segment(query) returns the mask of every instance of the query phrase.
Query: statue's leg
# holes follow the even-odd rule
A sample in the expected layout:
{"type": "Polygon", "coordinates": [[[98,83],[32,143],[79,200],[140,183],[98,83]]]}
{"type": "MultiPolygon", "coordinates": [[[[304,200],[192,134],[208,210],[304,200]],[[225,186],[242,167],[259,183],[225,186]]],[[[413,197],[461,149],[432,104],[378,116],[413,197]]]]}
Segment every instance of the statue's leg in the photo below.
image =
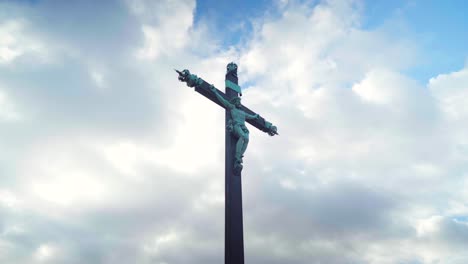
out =
{"type": "Polygon", "coordinates": [[[249,141],[249,135],[248,133],[244,133],[243,136],[243,144],[241,152],[242,153],[241,155],[242,157],[245,152],[247,148],[249,141]]]}
{"type": "Polygon", "coordinates": [[[244,150],[245,141],[245,137],[243,136],[243,132],[240,126],[239,125],[235,125],[233,133],[234,131],[235,135],[238,139],[236,144],[236,148],[235,157],[238,162],[242,162],[243,148],[244,150]]]}
{"type": "Polygon", "coordinates": [[[243,144],[241,152],[242,157],[246,150],[249,142],[249,131],[245,126],[241,126],[240,128],[241,136],[244,140],[243,139],[243,144]]]}
{"type": "Polygon", "coordinates": [[[245,143],[244,144],[244,139],[243,137],[239,137],[236,145],[236,149],[235,158],[240,161],[242,160],[243,148],[243,147],[245,143]]]}
{"type": "Polygon", "coordinates": [[[239,139],[242,139],[242,146],[240,147],[239,154],[241,158],[242,159],[245,152],[247,148],[249,140],[249,132],[245,127],[239,126],[239,139]]]}

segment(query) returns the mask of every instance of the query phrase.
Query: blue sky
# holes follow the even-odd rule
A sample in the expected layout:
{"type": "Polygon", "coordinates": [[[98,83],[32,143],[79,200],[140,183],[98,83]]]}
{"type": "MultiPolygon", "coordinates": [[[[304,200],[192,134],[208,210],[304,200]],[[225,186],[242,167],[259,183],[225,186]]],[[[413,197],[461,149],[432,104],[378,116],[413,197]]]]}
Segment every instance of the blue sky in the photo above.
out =
{"type": "Polygon", "coordinates": [[[410,33],[415,35],[424,55],[421,65],[417,65],[412,73],[418,78],[422,80],[426,80],[438,72],[446,70],[454,70],[461,67],[465,64],[466,56],[466,47],[468,44],[468,37],[464,32],[467,26],[468,21],[464,13],[466,6],[466,2],[462,1],[452,1],[448,2],[438,1],[366,1],[367,7],[365,13],[368,18],[368,22],[366,24],[370,27],[377,26],[389,19],[398,19],[407,27],[410,33]]]}
{"type": "Polygon", "coordinates": [[[52,0],[16,1],[0,1],[0,263],[28,264],[51,263],[141,263],[146,264],[219,263],[223,262],[224,222],[224,111],[178,81],[173,69],[188,69],[223,91],[225,65],[234,60],[239,66],[239,80],[243,90],[242,102],[277,126],[281,136],[270,137],[250,126],[250,143],[244,158],[243,193],[246,263],[336,264],[467,263],[468,223],[468,80],[466,24],[464,1],[371,1],[349,0],[295,1],[221,1],[171,0],[68,1],[52,0]]]}
{"type": "MultiPolygon", "coordinates": [[[[398,0],[392,1],[378,0],[376,1],[364,1],[362,5],[363,11],[362,27],[369,29],[379,27],[396,20],[401,24],[406,34],[411,35],[415,38],[422,54],[421,62],[412,68],[409,73],[422,82],[426,82],[430,77],[439,72],[454,70],[463,66],[467,55],[468,37],[465,33],[468,22],[465,15],[466,1],[457,0],[448,2],[432,0],[428,1],[420,0],[398,0]]],[[[224,46],[235,45],[239,43],[244,35],[251,34],[253,22],[266,13],[275,13],[275,3],[270,1],[249,1],[245,0],[235,1],[225,1],[206,0],[197,2],[195,16],[195,23],[201,20],[209,20],[216,31],[222,35],[221,41],[224,46]],[[225,29],[241,23],[245,26],[233,32],[225,29]]],[[[318,1],[309,1],[313,4],[318,1]]]]}

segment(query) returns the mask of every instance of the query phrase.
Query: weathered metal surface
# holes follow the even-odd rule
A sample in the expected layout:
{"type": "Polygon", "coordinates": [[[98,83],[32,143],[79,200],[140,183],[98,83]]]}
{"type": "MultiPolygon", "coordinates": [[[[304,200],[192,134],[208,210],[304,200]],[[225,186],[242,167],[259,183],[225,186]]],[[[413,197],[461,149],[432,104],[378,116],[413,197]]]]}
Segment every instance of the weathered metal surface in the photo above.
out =
{"type": "Polygon", "coordinates": [[[277,128],[260,116],[240,103],[241,88],[238,85],[237,68],[237,64],[231,63],[227,64],[227,71],[225,81],[225,93],[220,91],[212,85],[185,69],[181,72],[176,70],[179,75],[178,79],[183,82],[186,82],[188,87],[193,87],[199,93],[226,110],[225,119],[226,132],[225,133],[225,264],[244,264],[243,223],[242,200],[242,158],[248,143],[248,130],[245,125],[246,122],[271,136],[277,135],[277,128]]]}

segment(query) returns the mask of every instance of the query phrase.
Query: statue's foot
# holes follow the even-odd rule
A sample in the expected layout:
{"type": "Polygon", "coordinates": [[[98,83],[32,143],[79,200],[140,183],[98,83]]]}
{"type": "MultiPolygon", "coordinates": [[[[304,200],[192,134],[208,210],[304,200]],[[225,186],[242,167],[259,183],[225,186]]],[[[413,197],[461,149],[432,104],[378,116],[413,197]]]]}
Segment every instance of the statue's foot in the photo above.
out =
{"type": "Polygon", "coordinates": [[[240,176],[243,168],[243,164],[242,166],[241,162],[237,162],[237,160],[234,165],[234,175],[239,176],[240,176]]]}

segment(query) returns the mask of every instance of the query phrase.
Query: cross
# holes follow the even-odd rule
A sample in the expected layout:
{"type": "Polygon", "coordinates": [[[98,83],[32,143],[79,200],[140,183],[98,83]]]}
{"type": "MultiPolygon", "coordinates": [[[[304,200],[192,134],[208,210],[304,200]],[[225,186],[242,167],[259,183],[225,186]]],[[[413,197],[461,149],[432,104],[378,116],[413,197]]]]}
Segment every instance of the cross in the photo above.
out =
{"type": "Polygon", "coordinates": [[[225,264],[244,264],[243,227],[242,203],[241,173],[243,166],[243,155],[247,147],[249,139],[249,131],[245,125],[245,121],[260,130],[269,134],[270,136],[277,135],[277,128],[260,116],[240,103],[241,88],[238,86],[237,65],[231,62],[227,66],[227,71],[225,81],[225,89],[226,93],[221,92],[212,85],[186,70],[180,71],[176,70],[179,80],[186,83],[188,87],[193,87],[196,91],[226,110],[225,119],[226,130],[225,135],[225,264]]]}

